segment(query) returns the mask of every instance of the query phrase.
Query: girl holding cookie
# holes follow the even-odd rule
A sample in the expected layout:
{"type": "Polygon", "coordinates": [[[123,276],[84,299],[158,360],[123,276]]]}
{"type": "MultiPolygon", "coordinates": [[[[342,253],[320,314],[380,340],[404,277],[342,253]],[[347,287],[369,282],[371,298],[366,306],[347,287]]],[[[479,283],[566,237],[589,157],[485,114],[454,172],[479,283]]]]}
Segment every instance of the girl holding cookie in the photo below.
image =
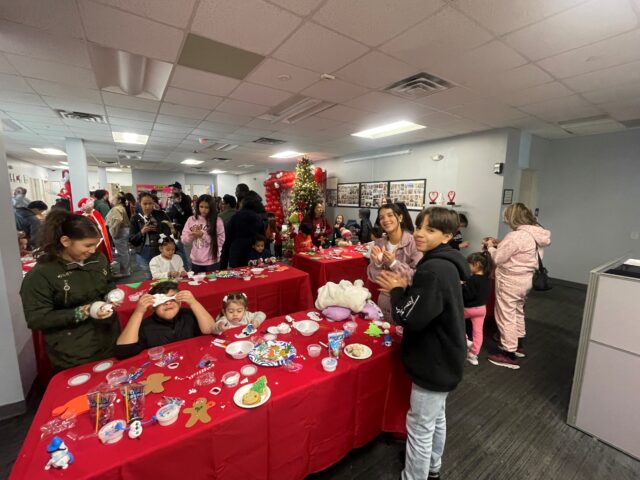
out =
{"type": "Polygon", "coordinates": [[[239,292],[227,294],[223,299],[222,310],[216,321],[214,329],[214,333],[219,334],[231,328],[239,326],[243,326],[251,324],[256,330],[265,319],[266,315],[262,312],[250,312],[247,310],[248,300],[246,294],[239,292]]]}

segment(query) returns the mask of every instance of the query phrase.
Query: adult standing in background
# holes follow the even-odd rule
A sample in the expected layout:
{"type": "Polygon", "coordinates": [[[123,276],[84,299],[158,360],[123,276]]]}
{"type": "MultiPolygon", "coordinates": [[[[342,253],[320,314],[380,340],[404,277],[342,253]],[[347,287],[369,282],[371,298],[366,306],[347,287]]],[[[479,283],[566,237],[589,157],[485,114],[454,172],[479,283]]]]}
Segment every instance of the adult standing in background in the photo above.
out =
{"type": "Polygon", "coordinates": [[[331,236],[333,231],[333,227],[324,214],[325,212],[323,200],[316,200],[311,205],[305,217],[303,218],[302,223],[307,223],[312,225],[312,241],[314,246],[319,247],[326,247],[330,246],[331,236]]]}
{"type": "Polygon", "coordinates": [[[161,222],[171,222],[163,211],[154,209],[155,203],[150,193],[146,192],[141,192],[139,196],[139,204],[141,208],[141,212],[133,216],[130,221],[130,230],[129,241],[137,250],[136,260],[141,269],[144,270],[148,278],[151,278],[149,263],[151,259],[159,254],[159,236],[161,232],[161,222]]]}
{"type": "Polygon", "coordinates": [[[94,192],[93,196],[95,199],[94,203],[94,207],[101,215],[105,220],[111,207],[109,200],[109,194],[107,190],[99,189],[94,192]]]}
{"type": "Polygon", "coordinates": [[[24,232],[27,241],[28,249],[31,250],[37,247],[37,238],[42,221],[42,214],[49,208],[43,201],[33,201],[28,204],[27,207],[15,207],[15,217],[16,227],[18,231],[24,232]]]}
{"type": "Polygon", "coordinates": [[[246,266],[248,263],[248,255],[255,239],[258,234],[264,235],[265,227],[262,215],[264,211],[260,196],[254,192],[247,192],[240,203],[240,209],[231,217],[225,230],[225,240],[221,256],[221,268],[246,266]]]}
{"type": "Polygon", "coordinates": [[[249,186],[243,183],[241,183],[236,186],[235,192],[235,196],[237,200],[237,208],[240,209],[241,207],[241,202],[245,195],[249,193],[250,191],[249,186]]]}
{"type": "Polygon", "coordinates": [[[218,217],[222,220],[225,227],[225,229],[227,225],[232,216],[236,213],[236,198],[229,194],[225,194],[222,199],[222,209],[218,215],[218,217]]]}
{"type": "Polygon", "coordinates": [[[125,194],[121,192],[116,199],[116,204],[108,213],[105,220],[115,244],[115,251],[114,260],[118,262],[120,271],[115,277],[123,277],[131,275],[130,264],[129,242],[130,224],[131,217],[129,205],[125,194]]]}
{"type": "Polygon", "coordinates": [[[14,195],[12,199],[12,203],[14,208],[22,207],[27,208],[30,201],[27,197],[26,199],[27,190],[22,187],[17,187],[14,191],[14,195]]]}
{"type": "Polygon", "coordinates": [[[193,215],[192,202],[191,198],[182,191],[182,185],[177,181],[168,186],[172,188],[172,205],[167,206],[166,213],[172,221],[179,234],[186,223],[187,219],[193,215]]]}

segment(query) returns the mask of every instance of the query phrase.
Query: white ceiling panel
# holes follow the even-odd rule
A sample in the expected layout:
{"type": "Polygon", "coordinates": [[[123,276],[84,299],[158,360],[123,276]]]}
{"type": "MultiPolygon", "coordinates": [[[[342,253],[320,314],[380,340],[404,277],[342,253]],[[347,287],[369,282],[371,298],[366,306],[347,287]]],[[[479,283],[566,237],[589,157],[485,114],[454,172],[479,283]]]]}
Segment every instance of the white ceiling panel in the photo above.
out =
{"type": "Polygon", "coordinates": [[[522,118],[526,116],[526,114],[516,109],[506,105],[502,105],[496,102],[486,99],[480,101],[452,108],[448,112],[455,115],[479,122],[490,124],[493,122],[499,122],[522,118]]]}
{"type": "Polygon", "coordinates": [[[501,100],[513,106],[519,107],[519,106],[541,102],[547,99],[551,99],[570,96],[575,93],[564,85],[558,82],[551,82],[549,83],[526,89],[510,92],[500,95],[501,100]]]}
{"type": "Polygon", "coordinates": [[[600,42],[564,53],[538,62],[540,66],[556,77],[561,78],[569,77],[634,61],[640,60],[640,29],[600,42]]]}
{"type": "Polygon", "coordinates": [[[159,113],[156,119],[156,123],[175,126],[184,127],[190,127],[195,128],[199,124],[202,119],[200,118],[191,118],[181,117],[159,113]]]}
{"type": "Polygon", "coordinates": [[[402,79],[417,73],[416,68],[377,51],[373,51],[364,56],[343,68],[337,72],[337,76],[348,81],[374,89],[386,87],[402,79]]]}
{"type": "Polygon", "coordinates": [[[109,123],[113,131],[132,131],[130,130],[122,130],[125,129],[134,129],[134,133],[141,133],[148,134],[151,130],[153,126],[153,122],[148,122],[109,116],[109,123]]]}
{"type": "Polygon", "coordinates": [[[5,74],[17,75],[18,73],[16,69],[10,64],[4,55],[4,54],[0,53],[0,73],[5,74]]]}
{"type": "Polygon", "coordinates": [[[446,126],[454,123],[460,120],[461,118],[457,116],[450,113],[442,112],[434,112],[419,118],[417,123],[427,126],[429,128],[446,128],[446,126]]]}
{"type": "Polygon", "coordinates": [[[38,79],[28,79],[27,82],[38,94],[45,96],[50,96],[60,98],[67,98],[86,101],[93,103],[102,103],[102,99],[99,90],[76,87],[72,87],[64,84],[38,79]]]}
{"type": "Polygon", "coordinates": [[[315,116],[312,116],[298,122],[298,126],[299,125],[321,131],[325,131],[332,128],[340,128],[343,135],[345,123],[343,122],[315,116]]]}
{"type": "Polygon", "coordinates": [[[161,134],[158,132],[169,132],[175,134],[176,137],[181,135],[185,136],[191,132],[193,128],[189,126],[183,126],[172,124],[172,125],[157,123],[153,124],[153,132],[156,136],[161,134]]]}
{"type": "Polygon", "coordinates": [[[170,85],[179,88],[212,95],[223,96],[227,96],[235,88],[240,84],[239,80],[234,79],[215,74],[197,70],[182,66],[176,65],[170,85]]]}
{"type": "Polygon", "coordinates": [[[246,77],[246,80],[252,83],[263,85],[291,92],[298,92],[316,82],[320,79],[320,74],[312,71],[294,66],[274,59],[269,58],[264,61],[246,77]]]}
{"type": "Polygon", "coordinates": [[[194,129],[191,133],[194,135],[196,135],[210,138],[212,134],[214,139],[216,135],[232,132],[238,128],[236,125],[227,124],[216,122],[204,121],[199,124],[197,129],[194,129]]]}
{"type": "Polygon", "coordinates": [[[532,63],[513,69],[495,74],[491,73],[485,74],[481,78],[473,79],[466,83],[467,86],[474,90],[490,96],[499,95],[505,92],[524,89],[549,82],[554,79],[547,73],[532,63]]]}
{"type": "Polygon", "coordinates": [[[272,51],[291,33],[300,25],[302,19],[285,10],[260,0],[244,0],[240,2],[231,0],[201,0],[192,25],[192,31],[197,34],[227,44],[267,56],[272,51]]]}
{"type": "Polygon", "coordinates": [[[62,83],[69,85],[96,89],[95,77],[91,70],[64,64],[35,59],[28,57],[10,54],[6,54],[7,59],[18,71],[23,76],[32,78],[41,79],[62,83]]]}
{"type": "Polygon", "coordinates": [[[462,52],[476,47],[491,40],[491,35],[476,24],[454,9],[449,7],[428,18],[401,35],[381,46],[382,50],[411,64],[426,68],[435,64],[442,63],[462,52]]]}
{"type": "Polygon", "coordinates": [[[306,16],[318,7],[322,0],[270,0],[271,3],[275,4],[288,9],[300,15],[306,16]]]}
{"type": "Polygon", "coordinates": [[[430,15],[443,5],[442,0],[405,0],[399,5],[396,0],[353,0],[346,2],[342,0],[328,0],[313,16],[314,20],[330,28],[371,46],[376,46],[386,41],[407,29],[411,25],[430,15]]]}
{"type": "Polygon", "coordinates": [[[520,107],[520,109],[545,120],[554,122],[582,118],[602,114],[601,110],[585,101],[577,95],[559,98],[520,107]]]}
{"type": "Polygon", "coordinates": [[[88,40],[113,48],[119,49],[153,58],[171,62],[175,62],[184,35],[183,31],[131,14],[85,0],[80,0],[81,13],[88,40]]]}
{"type": "Polygon", "coordinates": [[[34,92],[28,83],[21,77],[16,75],[4,74],[0,74],[0,92],[8,93],[11,92],[29,93],[33,94],[34,92]]]}
{"type": "Polygon", "coordinates": [[[400,98],[385,93],[377,92],[370,92],[348,102],[344,105],[357,109],[364,110],[371,112],[378,112],[395,110],[403,108],[413,107],[418,108],[418,106],[400,98]]]}
{"type": "Polygon", "coordinates": [[[186,27],[191,16],[195,0],[180,0],[178,9],[175,0],[93,0],[99,3],[119,8],[153,20],[183,28],[186,27]]]}
{"type": "Polygon", "coordinates": [[[244,115],[234,114],[225,113],[225,112],[214,111],[206,117],[206,121],[215,123],[222,124],[234,125],[238,127],[244,125],[250,121],[252,117],[244,115]]]}
{"type": "Polygon", "coordinates": [[[463,87],[457,87],[432,94],[421,99],[419,103],[438,110],[447,110],[456,106],[479,101],[487,96],[463,87]]]}
{"type": "Polygon", "coordinates": [[[291,96],[291,93],[259,85],[244,82],[234,90],[230,95],[231,98],[251,103],[267,106],[275,106],[282,102],[291,96]]]}
{"type": "Polygon", "coordinates": [[[370,112],[349,107],[342,105],[337,105],[317,114],[316,117],[326,118],[343,122],[353,122],[358,121],[370,116],[370,112]]]}
{"type": "Polygon", "coordinates": [[[80,100],[64,99],[46,96],[42,99],[52,108],[55,109],[68,110],[101,115],[105,115],[105,111],[102,104],[96,104],[80,100]]]}
{"type": "Polygon", "coordinates": [[[625,32],[637,27],[638,18],[627,0],[592,0],[504,37],[504,41],[533,60],[544,58],[575,48],[599,41],[625,32]]]}
{"type": "Polygon", "coordinates": [[[10,22],[0,21],[0,50],[5,52],[58,62],[90,69],[90,62],[86,47],[83,41],[58,35],[51,35],[33,28],[15,24],[10,22]]]}
{"type": "Polygon", "coordinates": [[[283,44],[272,56],[298,66],[325,73],[333,72],[365,53],[368,49],[363,45],[320,26],[310,23],[306,23],[286,40],[283,44]]]}
{"type": "Polygon", "coordinates": [[[147,112],[122,108],[106,106],[106,110],[109,117],[116,117],[124,119],[128,119],[140,121],[153,122],[156,116],[156,113],[147,112]]]}
{"type": "Polygon", "coordinates": [[[455,6],[497,34],[501,35],[540,21],[545,18],[584,2],[585,0],[461,0],[456,0],[455,6]]]}
{"type": "Polygon", "coordinates": [[[45,107],[25,104],[16,103],[5,101],[0,101],[0,110],[7,112],[13,112],[22,114],[37,115],[45,115],[51,114],[55,115],[49,107],[45,107]]]}
{"type": "Polygon", "coordinates": [[[640,82],[635,81],[633,82],[582,93],[582,97],[588,101],[595,104],[611,104],[629,102],[640,102],[640,82]]]}
{"type": "Polygon", "coordinates": [[[54,112],[50,109],[44,109],[44,111],[35,113],[31,112],[24,113],[22,112],[10,112],[9,116],[21,122],[52,122],[61,123],[60,117],[54,112]]]}
{"type": "Polygon", "coordinates": [[[222,100],[221,97],[194,92],[173,87],[169,87],[166,91],[164,98],[165,101],[176,104],[202,108],[211,109],[215,108],[222,100]]]}
{"type": "Polygon", "coordinates": [[[564,79],[563,82],[577,92],[581,92],[595,90],[610,87],[629,82],[640,82],[640,62],[632,62],[630,63],[621,65],[564,79]]]}
{"type": "Polygon", "coordinates": [[[17,1],[6,1],[0,2],[0,18],[27,25],[52,33],[68,35],[78,38],[82,38],[83,34],[79,15],[74,0],[21,0],[17,1]]]}
{"type": "Polygon", "coordinates": [[[134,97],[108,92],[103,92],[102,94],[105,104],[109,106],[118,107],[154,113],[157,112],[160,102],[152,100],[134,97]]]}
{"type": "MultiPolygon", "coordinates": [[[[169,115],[173,115],[177,117],[183,117],[192,119],[196,119],[199,121],[205,118],[211,111],[211,109],[201,108],[179,105],[165,102],[161,105],[159,113],[169,115]]],[[[160,123],[166,123],[165,121],[160,123]]]]}
{"type": "Polygon", "coordinates": [[[622,103],[606,104],[600,105],[600,109],[601,108],[608,113],[614,118],[619,121],[634,120],[640,118],[640,101],[634,104],[630,104],[630,103],[626,101],[622,103]]]}
{"type": "Polygon", "coordinates": [[[356,85],[337,79],[335,80],[323,80],[302,91],[301,94],[311,97],[317,98],[331,102],[337,103],[341,103],[369,92],[367,88],[356,85]]]}
{"type": "Polygon", "coordinates": [[[259,105],[254,103],[250,103],[232,99],[226,99],[216,107],[216,110],[221,112],[249,116],[251,117],[260,115],[264,113],[268,110],[268,106],[259,105]]]}

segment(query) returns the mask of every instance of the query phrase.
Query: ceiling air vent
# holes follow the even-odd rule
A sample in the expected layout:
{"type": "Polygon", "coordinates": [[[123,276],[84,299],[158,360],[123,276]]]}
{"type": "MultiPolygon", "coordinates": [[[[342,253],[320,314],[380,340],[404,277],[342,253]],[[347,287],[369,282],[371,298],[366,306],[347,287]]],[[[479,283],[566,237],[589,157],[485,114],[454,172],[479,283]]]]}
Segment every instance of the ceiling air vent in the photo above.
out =
{"type": "Polygon", "coordinates": [[[123,149],[118,149],[117,151],[119,159],[134,160],[141,160],[142,158],[142,151],[123,149]]]}
{"type": "Polygon", "coordinates": [[[282,140],[265,137],[261,137],[253,141],[253,143],[263,144],[270,145],[279,145],[287,142],[283,140],[282,140]]]}
{"type": "Polygon", "coordinates": [[[300,95],[296,95],[274,107],[266,113],[257,118],[268,121],[272,123],[279,123],[294,124],[304,119],[321,112],[336,105],[337,104],[318,99],[307,97],[300,95]]]}
{"type": "Polygon", "coordinates": [[[213,141],[212,143],[208,144],[203,148],[200,151],[200,152],[211,149],[218,151],[229,151],[233,150],[239,146],[240,145],[221,142],[219,142],[213,141]]]}
{"type": "Polygon", "coordinates": [[[97,114],[86,113],[82,112],[61,110],[55,110],[61,118],[68,120],[77,120],[100,124],[107,124],[105,117],[97,114]]]}
{"type": "Polygon", "coordinates": [[[454,85],[445,80],[430,74],[423,72],[417,74],[399,81],[384,89],[389,93],[404,98],[412,100],[418,99],[452,88],[454,85]]]}
{"type": "Polygon", "coordinates": [[[215,157],[211,158],[212,161],[225,162],[229,161],[230,160],[229,158],[219,157],[215,157]]]}

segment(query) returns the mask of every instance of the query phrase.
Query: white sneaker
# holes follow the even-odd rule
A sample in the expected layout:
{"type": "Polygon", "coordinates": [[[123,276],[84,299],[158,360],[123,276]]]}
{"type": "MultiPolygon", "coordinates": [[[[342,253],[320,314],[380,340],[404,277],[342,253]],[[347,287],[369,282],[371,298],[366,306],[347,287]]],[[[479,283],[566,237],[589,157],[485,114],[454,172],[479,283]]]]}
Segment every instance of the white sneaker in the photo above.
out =
{"type": "Polygon", "coordinates": [[[467,338],[466,340],[467,348],[470,349],[473,344],[473,342],[467,338]]]}
{"type": "Polygon", "coordinates": [[[478,364],[478,357],[470,352],[468,352],[467,357],[467,361],[472,365],[477,366],[478,364]]]}

